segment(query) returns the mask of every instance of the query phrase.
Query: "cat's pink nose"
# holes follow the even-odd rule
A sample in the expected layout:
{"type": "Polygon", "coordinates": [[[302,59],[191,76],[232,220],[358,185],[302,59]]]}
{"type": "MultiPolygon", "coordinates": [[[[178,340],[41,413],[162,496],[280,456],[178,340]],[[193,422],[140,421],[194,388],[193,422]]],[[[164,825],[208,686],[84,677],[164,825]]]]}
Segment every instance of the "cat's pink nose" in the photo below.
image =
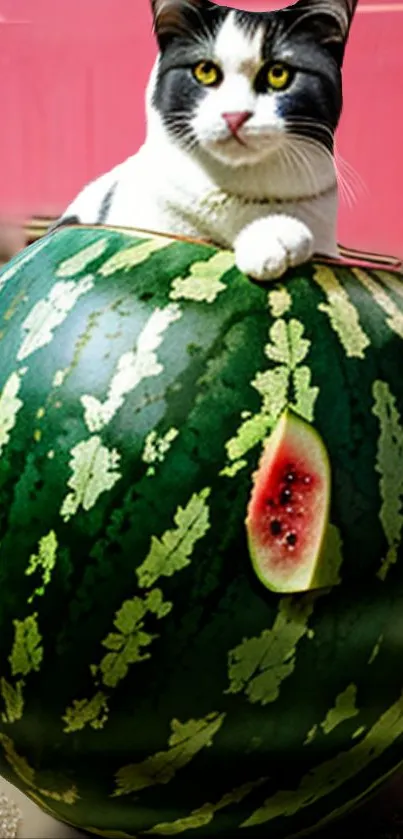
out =
{"type": "Polygon", "coordinates": [[[221,114],[232,134],[236,135],[239,130],[247,121],[252,115],[252,111],[240,111],[236,112],[226,112],[221,114]]]}

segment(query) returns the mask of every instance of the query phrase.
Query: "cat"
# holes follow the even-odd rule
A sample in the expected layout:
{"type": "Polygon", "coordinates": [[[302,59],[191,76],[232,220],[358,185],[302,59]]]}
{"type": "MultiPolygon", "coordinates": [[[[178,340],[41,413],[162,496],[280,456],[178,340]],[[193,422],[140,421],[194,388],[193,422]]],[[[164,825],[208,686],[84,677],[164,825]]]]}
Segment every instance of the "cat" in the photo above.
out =
{"type": "Polygon", "coordinates": [[[136,154],[84,187],[57,223],[109,224],[204,239],[235,251],[235,261],[240,270],[259,281],[281,277],[288,267],[308,261],[315,252],[337,258],[336,230],[338,195],[334,155],[334,135],[342,109],[341,69],[356,0],[300,0],[285,9],[267,12],[246,12],[221,6],[207,0],[151,0],[158,55],[149,80],[146,96],[147,130],[145,143],[136,154]]]}

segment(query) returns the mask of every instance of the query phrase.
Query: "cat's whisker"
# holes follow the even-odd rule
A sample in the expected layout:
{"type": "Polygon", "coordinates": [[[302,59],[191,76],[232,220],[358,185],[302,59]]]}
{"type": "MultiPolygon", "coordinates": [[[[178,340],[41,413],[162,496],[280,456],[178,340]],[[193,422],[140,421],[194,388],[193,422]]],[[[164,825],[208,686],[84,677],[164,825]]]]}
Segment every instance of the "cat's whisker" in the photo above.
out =
{"type": "Polygon", "coordinates": [[[350,209],[357,202],[357,195],[353,184],[350,183],[347,178],[341,170],[337,158],[333,157],[330,152],[313,138],[303,138],[295,137],[295,144],[299,143],[301,146],[301,140],[304,141],[306,146],[314,147],[326,156],[331,162],[334,169],[337,180],[338,188],[341,200],[347,204],[350,209]]]}
{"type": "Polygon", "coordinates": [[[369,190],[367,185],[358,172],[338,151],[337,147],[335,147],[335,160],[339,169],[345,174],[346,180],[348,179],[352,187],[356,189],[357,193],[367,196],[369,195],[369,190]]]}
{"type": "Polygon", "coordinates": [[[288,143],[288,150],[291,157],[298,164],[296,174],[299,177],[302,168],[307,176],[309,188],[313,193],[317,191],[319,186],[318,178],[312,165],[312,163],[306,150],[298,146],[298,143],[288,143]]]}

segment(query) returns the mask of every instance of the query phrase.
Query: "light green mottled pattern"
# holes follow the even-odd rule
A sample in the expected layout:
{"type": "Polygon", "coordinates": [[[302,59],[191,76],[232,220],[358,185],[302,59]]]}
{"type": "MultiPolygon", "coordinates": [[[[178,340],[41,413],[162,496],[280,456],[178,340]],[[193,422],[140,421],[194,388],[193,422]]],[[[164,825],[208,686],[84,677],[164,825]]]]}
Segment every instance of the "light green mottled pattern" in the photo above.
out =
{"type": "Polygon", "coordinates": [[[352,739],[357,739],[365,732],[366,728],[365,726],[360,726],[354,731],[352,735],[352,739]]]}
{"type": "Polygon", "coordinates": [[[115,796],[127,795],[152,786],[169,783],[175,776],[177,772],[188,764],[202,749],[212,745],[213,739],[219,730],[226,715],[213,712],[204,718],[188,720],[185,724],[173,719],[171,726],[172,732],[168,742],[169,749],[150,756],[140,763],[124,766],[116,773],[116,785],[115,796]]]}
{"type": "Polygon", "coordinates": [[[341,535],[339,529],[334,525],[329,523],[326,531],[324,540],[321,551],[321,556],[314,579],[314,587],[322,588],[333,587],[341,583],[341,577],[340,573],[343,561],[343,545],[341,535]]]}
{"type": "Polygon", "coordinates": [[[30,604],[36,596],[42,596],[51,579],[52,573],[56,563],[56,557],[58,544],[55,532],[52,530],[40,540],[38,554],[31,555],[28,566],[25,573],[29,577],[39,569],[42,577],[42,583],[35,590],[28,600],[30,604]]]}
{"type": "Polygon", "coordinates": [[[129,247],[119,251],[109,258],[100,268],[98,273],[105,277],[111,276],[120,270],[127,271],[143,262],[152,254],[157,251],[170,245],[171,241],[167,238],[154,236],[153,239],[147,240],[140,244],[133,245],[129,247]]]}
{"type": "MultiPolygon", "coordinates": [[[[114,621],[114,630],[102,641],[102,645],[108,650],[99,663],[91,665],[90,670],[97,685],[100,680],[106,689],[114,689],[126,676],[131,665],[145,661],[151,656],[148,648],[158,636],[147,631],[145,620],[150,614],[161,620],[172,610],[172,603],[164,600],[161,589],[153,589],[142,597],[136,596],[124,602],[116,614],[114,621]]],[[[158,577],[170,576],[188,565],[195,543],[204,536],[209,526],[209,510],[205,502],[210,492],[210,488],[206,488],[199,493],[192,496],[185,508],[178,508],[174,518],[175,527],[165,533],[160,541],[153,537],[149,553],[137,572],[140,587],[149,589],[158,577]]],[[[95,696],[89,699],[75,700],[66,710],[63,718],[66,723],[65,732],[69,733],[82,728],[88,724],[94,727],[100,727],[98,712],[100,706],[102,726],[106,723],[108,712],[103,703],[107,698],[106,693],[97,691],[95,696]]]]}
{"type": "Polygon", "coordinates": [[[388,316],[386,321],[391,330],[403,338],[403,313],[385,291],[380,284],[375,281],[365,272],[357,268],[352,268],[351,271],[361,283],[373,296],[375,301],[379,306],[388,316]]]}
{"type": "Polygon", "coordinates": [[[341,723],[359,714],[359,709],[356,708],[357,686],[351,683],[347,688],[336,697],[335,706],[329,710],[323,722],[321,723],[321,727],[324,733],[328,734],[341,723]]]}
{"type": "Polygon", "coordinates": [[[291,296],[284,286],[280,288],[270,291],[268,295],[268,306],[273,317],[278,318],[283,316],[291,308],[292,302],[291,296]]]}
{"type": "Polygon", "coordinates": [[[315,738],[318,731],[318,725],[316,724],[311,727],[311,728],[308,732],[304,741],[304,745],[308,745],[313,742],[315,738]]]}
{"type": "Polygon", "coordinates": [[[374,401],[373,412],[379,421],[380,431],[377,450],[376,469],[380,476],[379,486],[382,502],[380,513],[380,519],[388,544],[388,551],[382,562],[377,576],[384,581],[390,567],[397,561],[398,551],[402,536],[403,516],[402,504],[403,494],[403,429],[400,417],[396,407],[396,400],[390,390],[388,383],[378,380],[373,383],[373,391],[374,401]]]}
{"type": "Polygon", "coordinates": [[[358,313],[350,300],[346,291],[329,266],[318,265],[314,267],[313,277],[322,290],[326,295],[328,302],[319,304],[318,309],[328,315],[332,328],[336,333],[348,357],[364,358],[366,348],[370,345],[370,341],[360,324],[358,313]]]}
{"type": "Polygon", "coordinates": [[[107,246],[107,238],[99,239],[90,245],[80,250],[71,257],[61,262],[56,272],[56,277],[61,278],[69,278],[74,277],[103,254],[107,246]]]}
{"type": "Polygon", "coordinates": [[[48,243],[46,239],[33,243],[29,248],[23,250],[18,256],[14,257],[13,261],[9,268],[6,267],[0,275],[0,291],[5,286],[8,281],[14,277],[23,265],[27,265],[33,258],[37,256],[40,251],[45,248],[48,243]]]}
{"type": "Polygon", "coordinates": [[[230,685],[226,693],[237,693],[244,692],[252,703],[258,702],[263,705],[273,702],[279,697],[281,683],[295,670],[297,646],[304,636],[309,636],[308,622],[313,610],[313,600],[306,598],[299,599],[283,598],[280,603],[276,619],[271,630],[264,630],[260,636],[244,640],[240,645],[230,651],[228,661],[228,670],[230,685]]]}
{"type": "Polygon", "coordinates": [[[162,463],[173,442],[177,437],[179,433],[178,429],[170,428],[164,435],[159,436],[156,430],[151,431],[146,437],[142,458],[145,463],[150,464],[146,474],[149,476],[153,476],[156,471],[155,464],[162,463]]]}
{"type": "Polygon", "coordinates": [[[74,700],[71,707],[67,708],[62,720],[65,724],[64,729],[64,733],[73,733],[84,729],[88,724],[95,730],[102,729],[108,718],[109,711],[108,702],[108,698],[103,691],[99,691],[90,699],[74,700]]]}
{"type": "Polygon", "coordinates": [[[307,421],[313,421],[315,403],[319,392],[318,388],[311,385],[311,372],[308,366],[300,364],[305,360],[310,348],[310,341],[304,338],[304,326],[297,320],[292,318],[289,322],[279,318],[270,328],[270,341],[265,348],[266,357],[277,366],[263,372],[259,372],[251,383],[262,398],[262,406],[260,412],[242,422],[235,436],[226,443],[227,456],[231,462],[219,473],[232,478],[247,462],[243,459],[246,453],[263,440],[266,435],[274,426],[281,414],[288,405],[307,421]]]}
{"type": "Polygon", "coordinates": [[[208,487],[197,494],[193,494],[185,508],[178,507],[177,511],[174,517],[175,528],[167,531],[159,540],[156,536],[152,537],[150,550],[144,561],[136,570],[139,586],[143,588],[150,588],[158,578],[164,576],[169,577],[190,564],[192,553],[195,545],[206,533],[210,527],[209,516],[209,509],[206,503],[211,491],[208,487]]]}
{"type": "MultiPolygon", "coordinates": [[[[146,617],[152,615],[159,619],[164,618],[171,610],[173,604],[165,601],[159,588],[149,592],[145,598],[135,597],[124,602],[115,615],[113,632],[109,633],[102,642],[103,647],[108,650],[99,663],[90,666],[91,675],[98,685],[100,680],[106,689],[112,689],[125,678],[131,665],[147,660],[150,656],[147,647],[159,636],[146,631],[145,622],[146,617]]],[[[74,701],[66,710],[62,720],[66,723],[64,733],[72,733],[89,725],[95,729],[104,727],[108,717],[108,695],[103,691],[97,690],[93,697],[74,701]]]]}
{"type": "Polygon", "coordinates": [[[20,755],[16,750],[13,740],[6,735],[0,733],[0,744],[3,749],[5,757],[15,774],[29,787],[35,787],[35,795],[42,796],[67,804],[72,805],[77,801],[78,797],[77,787],[73,786],[61,790],[52,790],[39,788],[36,783],[35,771],[29,764],[26,758],[20,755]]]}
{"type": "Polygon", "coordinates": [[[3,722],[11,724],[21,719],[24,709],[24,704],[23,689],[25,685],[24,681],[20,680],[16,682],[15,686],[8,683],[3,677],[0,681],[0,692],[4,702],[4,707],[5,709],[1,716],[3,722]]]}
{"type": "Polygon", "coordinates": [[[70,371],[70,368],[64,368],[66,369],[56,371],[56,372],[53,379],[52,386],[55,388],[61,387],[63,384],[66,377],[70,371]]]}
{"type": "Polygon", "coordinates": [[[164,601],[160,589],[154,589],[148,593],[145,599],[137,597],[124,602],[115,617],[114,626],[117,631],[108,634],[101,644],[109,651],[103,658],[98,669],[94,665],[91,669],[94,676],[100,674],[104,685],[109,688],[113,688],[126,677],[130,665],[138,662],[142,662],[151,657],[147,648],[157,636],[145,631],[144,619],[149,614],[153,614],[159,619],[164,618],[171,610],[172,604],[164,601]]]}
{"type": "Polygon", "coordinates": [[[371,762],[378,759],[403,733],[403,696],[401,696],[377,721],[362,740],[337,756],[317,766],[302,778],[297,788],[279,791],[269,798],[243,823],[242,827],[250,827],[265,823],[278,818],[290,817],[307,807],[314,805],[317,801],[332,793],[349,780],[356,777],[371,762]]]}
{"type": "Polygon", "coordinates": [[[208,802],[191,812],[189,816],[184,817],[171,822],[157,824],[151,829],[144,833],[152,835],[170,836],[179,834],[191,829],[196,829],[210,824],[217,812],[235,804],[241,803],[252,791],[266,782],[267,778],[262,778],[255,781],[244,784],[223,795],[216,803],[212,803],[208,802]]]}
{"type": "Polygon", "coordinates": [[[109,450],[102,442],[100,436],[94,436],[85,441],[78,443],[71,451],[72,457],[70,463],[72,474],[68,481],[68,485],[71,489],[63,502],[60,513],[64,521],[68,521],[81,507],[86,511],[90,510],[96,503],[102,493],[111,489],[122,476],[118,469],[120,462],[120,456],[116,449],[109,450]]]}
{"type": "Polygon", "coordinates": [[[381,270],[379,271],[375,271],[374,273],[389,290],[395,293],[398,297],[403,298],[403,286],[401,274],[396,274],[396,275],[391,272],[386,272],[381,270]]]}
{"type": "Polygon", "coordinates": [[[10,375],[1,391],[0,398],[0,457],[10,438],[10,433],[16,423],[17,415],[23,404],[22,400],[18,396],[20,389],[22,376],[26,370],[23,370],[18,373],[14,372],[10,375]]]}
{"type": "Polygon", "coordinates": [[[157,351],[169,326],[181,317],[181,312],[177,304],[171,304],[163,309],[155,309],[146,323],[138,338],[135,351],[128,351],[121,356],[109,387],[106,400],[102,402],[91,395],[82,395],[81,400],[84,410],[84,418],[87,426],[91,432],[98,432],[109,423],[123,404],[126,395],[134,390],[144,379],[157,376],[163,371],[163,364],[158,360],[157,351]]]}
{"type": "Polygon", "coordinates": [[[25,676],[34,671],[39,671],[43,656],[42,638],[38,629],[37,616],[37,612],[25,618],[24,621],[14,620],[14,640],[11,654],[9,659],[11,670],[13,676],[25,676]]]}
{"type": "Polygon", "coordinates": [[[230,269],[234,266],[234,252],[220,251],[208,260],[193,263],[190,269],[189,275],[185,278],[179,277],[173,280],[172,289],[169,296],[173,300],[185,299],[200,302],[212,303],[217,297],[222,292],[226,289],[226,284],[221,281],[222,276],[230,269]]]}
{"type": "Polygon", "coordinates": [[[23,360],[39,349],[52,342],[54,330],[62,324],[80,297],[84,295],[93,287],[94,283],[92,275],[88,275],[76,282],[72,281],[60,281],[53,286],[47,297],[37,302],[26,318],[22,325],[22,329],[25,334],[17,356],[17,360],[23,360]]]}
{"type": "Polygon", "coordinates": [[[35,772],[29,765],[26,759],[17,753],[13,742],[11,738],[4,734],[0,733],[0,745],[2,746],[6,760],[12,768],[15,773],[23,782],[29,786],[33,786],[35,779],[35,772]]]}
{"type": "Polygon", "coordinates": [[[383,640],[383,634],[381,634],[378,639],[372,651],[368,661],[368,664],[372,664],[375,660],[379,653],[383,640]]]}

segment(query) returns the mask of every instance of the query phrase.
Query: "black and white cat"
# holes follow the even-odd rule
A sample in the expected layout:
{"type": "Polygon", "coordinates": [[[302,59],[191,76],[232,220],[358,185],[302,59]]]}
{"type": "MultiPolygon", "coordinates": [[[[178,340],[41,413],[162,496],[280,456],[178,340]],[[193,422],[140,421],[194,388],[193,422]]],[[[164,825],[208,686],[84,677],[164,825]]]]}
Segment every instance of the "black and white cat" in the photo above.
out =
{"type": "Polygon", "coordinates": [[[233,248],[239,269],[259,280],[280,277],[288,266],[306,261],[314,252],[336,256],[337,181],[333,155],[333,138],[342,108],[341,65],[356,0],[301,0],[285,9],[264,13],[239,11],[220,6],[207,0],[151,0],[159,52],[147,90],[147,137],[139,152],[85,187],[62,216],[60,224],[72,218],[80,223],[104,223],[208,239],[218,245],[233,248]]]}

